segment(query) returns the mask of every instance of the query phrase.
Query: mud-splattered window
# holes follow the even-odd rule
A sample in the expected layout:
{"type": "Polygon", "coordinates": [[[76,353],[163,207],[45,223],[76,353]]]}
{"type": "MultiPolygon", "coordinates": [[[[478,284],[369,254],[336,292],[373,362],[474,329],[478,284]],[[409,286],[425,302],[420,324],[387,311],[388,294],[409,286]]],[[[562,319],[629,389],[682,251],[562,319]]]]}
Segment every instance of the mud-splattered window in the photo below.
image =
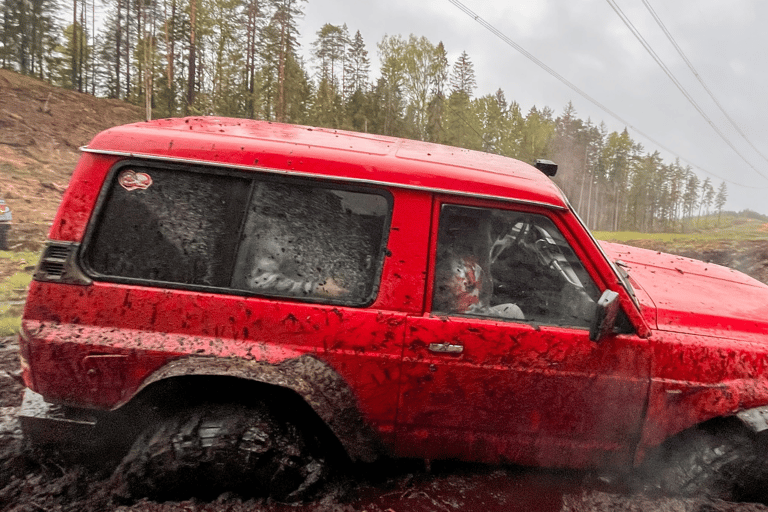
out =
{"type": "Polygon", "coordinates": [[[387,199],[381,195],[303,185],[271,182],[256,183],[244,228],[233,281],[233,287],[258,293],[296,297],[320,297],[353,304],[365,302],[372,294],[375,280],[382,261],[384,230],[389,208],[387,199]]]}
{"type": "Polygon", "coordinates": [[[600,292],[556,226],[546,216],[512,211],[449,205],[444,205],[441,211],[435,270],[435,278],[432,310],[439,313],[483,316],[527,322],[588,328],[600,292]]]}
{"type": "Polygon", "coordinates": [[[105,198],[99,221],[87,243],[83,262],[95,277],[233,289],[236,293],[293,297],[351,305],[363,304],[373,297],[383,258],[391,202],[384,195],[339,187],[327,188],[306,180],[277,181],[262,175],[232,175],[137,167],[119,169],[105,198]]]}
{"type": "Polygon", "coordinates": [[[250,189],[250,180],[230,176],[134,167],[119,170],[105,203],[101,218],[86,252],[86,263],[95,272],[103,275],[183,284],[221,287],[229,284],[240,226],[250,189]]]}

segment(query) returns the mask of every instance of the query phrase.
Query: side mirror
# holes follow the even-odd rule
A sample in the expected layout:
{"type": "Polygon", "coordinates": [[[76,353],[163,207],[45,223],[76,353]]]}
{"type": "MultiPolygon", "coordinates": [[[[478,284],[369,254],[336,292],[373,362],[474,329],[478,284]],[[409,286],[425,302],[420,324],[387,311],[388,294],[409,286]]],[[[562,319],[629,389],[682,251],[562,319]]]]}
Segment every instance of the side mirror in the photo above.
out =
{"type": "Polygon", "coordinates": [[[609,290],[603,292],[597,303],[592,321],[591,323],[589,337],[591,341],[598,342],[613,331],[615,322],[619,309],[619,293],[609,290]]]}

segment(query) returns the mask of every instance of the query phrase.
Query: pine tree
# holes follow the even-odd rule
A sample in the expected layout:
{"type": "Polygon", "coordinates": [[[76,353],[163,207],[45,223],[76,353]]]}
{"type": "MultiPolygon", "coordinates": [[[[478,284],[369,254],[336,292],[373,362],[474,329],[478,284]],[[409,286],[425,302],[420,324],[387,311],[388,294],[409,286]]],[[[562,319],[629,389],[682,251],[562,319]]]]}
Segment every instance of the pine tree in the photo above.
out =
{"type": "Polygon", "coordinates": [[[274,109],[275,119],[279,122],[284,122],[288,120],[287,112],[290,105],[286,92],[286,77],[297,70],[288,68],[298,68],[296,54],[299,45],[298,38],[297,19],[303,15],[302,4],[307,0],[269,0],[271,6],[274,10],[270,23],[273,40],[271,47],[276,65],[276,95],[274,109]]]}
{"type": "Polygon", "coordinates": [[[715,207],[718,213],[718,227],[719,225],[721,216],[723,208],[726,203],[727,199],[727,186],[725,182],[721,182],[720,186],[718,187],[718,191],[715,197],[715,207]]]}
{"type": "Polygon", "coordinates": [[[368,88],[370,66],[370,62],[363,38],[358,29],[347,50],[344,72],[344,96],[348,98],[357,91],[366,92],[368,88]]]}
{"type": "Polygon", "coordinates": [[[435,71],[432,77],[432,96],[427,108],[426,131],[426,140],[439,143],[444,142],[445,138],[445,104],[446,100],[445,89],[448,78],[449,68],[447,53],[442,42],[439,42],[435,50],[435,71]]]}
{"type": "Polygon", "coordinates": [[[582,187],[583,179],[586,174],[586,141],[583,132],[583,123],[576,115],[576,111],[571,102],[569,102],[562,113],[555,121],[555,130],[552,142],[552,157],[558,164],[558,171],[555,180],[568,197],[576,197],[582,187]]]}
{"type": "Polygon", "coordinates": [[[334,90],[338,90],[341,86],[342,80],[337,77],[337,73],[341,75],[344,68],[346,53],[346,49],[349,44],[349,40],[345,26],[341,27],[326,23],[321,28],[317,33],[317,38],[312,44],[312,55],[316,61],[316,65],[318,70],[318,78],[320,81],[325,80],[334,90]]]}
{"type": "Polygon", "coordinates": [[[244,0],[245,18],[245,53],[244,82],[246,98],[244,116],[250,118],[255,118],[258,104],[256,97],[257,91],[257,65],[259,33],[263,18],[263,11],[259,0],[244,0]]]}
{"type": "Polygon", "coordinates": [[[701,217],[702,208],[704,211],[706,216],[708,216],[710,212],[710,208],[712,207],[715,197],[715,191],[712,185],[709,177],[707,177],[702,184],[700,196],[701,198],[699,209],[699,216],[701,217]]]}
{"type": "Polygon", "coordinates": [[[476,87],[476,83],[473,65],[466,51],[463,51],[457,60],[454,64],[450,79],[450,84],[452,92],[463,92],[469,98],[471,98],[476,87]]]}
{"type": "Polygon", "coordinates": [[[51,71],[50,67],[51,61],[50,52],[58,42],[58,34],[60,30],[55,20],[55,14],[58,7],[54,0],[1,0],[0,5],[0,15],[3,19],[0,23],[0,66],[7,69],[13,69],[22,73],[36,76],[42,79],[50,78],[51,71]]]}

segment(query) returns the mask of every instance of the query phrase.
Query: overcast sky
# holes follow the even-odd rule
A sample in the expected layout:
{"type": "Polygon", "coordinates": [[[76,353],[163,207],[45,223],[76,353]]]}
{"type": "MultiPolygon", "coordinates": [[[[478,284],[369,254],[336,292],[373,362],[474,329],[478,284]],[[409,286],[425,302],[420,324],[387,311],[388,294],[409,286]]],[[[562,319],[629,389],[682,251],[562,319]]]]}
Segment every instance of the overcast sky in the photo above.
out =
{"type": "Polygon", "coordinates": [[[508,101],[518,101],[524,114],[534,107],[550,106],[558,116],[570,100],[582,120],[604,121],[609,131],[621,131],[627,124],[632,138],[643,145],[646,152],[659,150],[666,163],[678,156],[692,166],[702,180],[709,175],[716,189],[725,178],[729,196],[725,209],[747,209],[768,215],[768,159],[767,134],[768,31],[763,24],[768,20],[767,0],[647,0],[711,92],[757,151],[738,133],[701,86],[652,17],[642,0],[618,0],[614,1],[699,106],[746,160],[729,147],[666,75],[614,11],[607,0],[461,0],[462,4],[620,118],[616,119],[556,79],[447,0],[308,0],[299,28],[305,53],[324,23],[346,24],[352,36],[358,29],[365,40],[374,71],[371,78],[378,77],[377,44],[384,35],[424,36],[434,44],[443,41],[451,67],[461,52],[466,50],[473,63],[478,86],[475,97],[503,90],[508,101]],[[642,134],[668,149],[663,149],[642,134]]]}

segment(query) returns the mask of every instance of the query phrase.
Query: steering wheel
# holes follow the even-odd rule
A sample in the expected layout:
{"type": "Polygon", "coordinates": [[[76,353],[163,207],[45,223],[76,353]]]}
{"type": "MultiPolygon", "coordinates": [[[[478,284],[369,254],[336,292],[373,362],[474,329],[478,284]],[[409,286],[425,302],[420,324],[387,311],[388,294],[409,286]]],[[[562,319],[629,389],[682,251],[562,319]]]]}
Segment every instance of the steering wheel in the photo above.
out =
{"type": "Polygon", "coordinates": [[[529,217],[521,217],[514,220],[511,225],[514,227],[520,225],[518,232],[512,235],[512,230],[503,236],[497,239],[492,245],[490,251],[490,262],[494,263],[499,256],[509,247],[526,245],[524,241],[526,237],[534,229],[529,217]]]}
{"type": "Polygon", "coordinates": [[[578,288],[583,288],[583,286],[560,249],[556,244],[540,237],[535,243],[536,252],[543,264],[560,274],[565,280],[565,281],[578,288]]]}

